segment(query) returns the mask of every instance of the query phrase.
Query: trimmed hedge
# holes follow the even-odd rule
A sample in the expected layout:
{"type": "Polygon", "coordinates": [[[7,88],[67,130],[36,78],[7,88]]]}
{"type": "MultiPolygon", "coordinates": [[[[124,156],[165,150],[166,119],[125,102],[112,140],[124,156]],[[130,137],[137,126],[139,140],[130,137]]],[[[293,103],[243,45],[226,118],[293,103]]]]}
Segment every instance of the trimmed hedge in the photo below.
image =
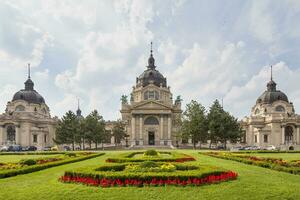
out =
{"type": "Polygon", "coordinates": [[[66,164],[77,162],[93,158],[104,155],[106,153],[98,153],[96,154],[91,154],[85,155],[78,157],[62,160],[48,163],[37,165],[35,165],[25,166],[19,169],[13,169],[0,171],[0,178],[5,178],[15,176],[21,174],[25,174],[53,167],[66,164]]]}
{"type": "Polygon", "coordinates": [[[107,162],[118,163],[137,162],[151,161],[160,162],[177,162],[196,161],[194,160],[196,159],[191,156],[186,154],[174,152],[167,152],[161,151],[160,154],[168,154],[172,156],[172,158],[150,157],[152,156],[148,157],[149,156],[142,158],[132,158],[136,155],[140,154],[144,154],[144,152],[136,152],[126,153],[119,157],[115,158],[109,158],[105,161],[107,162]]]}
{"type": "Polygon", "coordinates": [[[281,159],[271,158],[264,158],[252,156],[244,155],[239,155],[236,153],[215,152],[214,152],[199,152],[200,154],[207,155],[213,157],[229,160],[231,160],[247,164],[252,165],[258,166],[270,169],[289,173],[294,174],[300,175],[300,166],[298,166],[292,162],[285,161],[281,159]]]}

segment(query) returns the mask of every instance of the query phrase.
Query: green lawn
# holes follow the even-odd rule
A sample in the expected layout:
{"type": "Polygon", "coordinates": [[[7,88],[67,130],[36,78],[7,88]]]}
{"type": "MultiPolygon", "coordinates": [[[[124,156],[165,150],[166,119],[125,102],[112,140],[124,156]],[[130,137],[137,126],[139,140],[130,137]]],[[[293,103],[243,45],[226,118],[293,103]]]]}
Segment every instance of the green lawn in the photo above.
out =
{"type": "Polygon", "coordinates": [[[283,158],[281,159],[289,161],[294,160],[300,160],[300,153],[257,153],[255,154],[249,154],[247,155],[252,155],[258,157],[262,157],[279,158],[283,158]]]}
{"type": "Polygon", "coordinates": [[[6,163],[9,162],[17,162],[23,159],[30,159],[43,158],[56,157],[60,155],[61,154],[53,154],[49,155],[0,155],[0,162],[6,163]]]}
{"type": "Polygon", "coordinates": [[[244,164],[232,161],[219,159],[199,154],[198,151],[187,150],[182,152],[189,154],[195,157],[197,161],[206,164],[219,166],[237,172],[239,176],[238,180],[219,184],[196,187],[177,187],[173,186],[159,187],[149,187],[139,188],[135,187],[113,188],[104,188],[90,187],[78,184],[67,184],[58,182],[57,179],[62,175],[65,170],[70,170],[79,167],[83,167],[93,165],[103,162],[107,158],[120,152],[107,152],[106,155],[84,161],[56,167],[29,174],[18,176],[0,180],[0,199],[11,199],[15,200],[20,199],[76,199],[80,200],[87,199],[170,199],[178,200],[183,199],[228,199],[232,200],[237,199],[251,199],[255,200],[266,199],[291,199],[300,199],[300,180],[299,176],[244,164]]]}

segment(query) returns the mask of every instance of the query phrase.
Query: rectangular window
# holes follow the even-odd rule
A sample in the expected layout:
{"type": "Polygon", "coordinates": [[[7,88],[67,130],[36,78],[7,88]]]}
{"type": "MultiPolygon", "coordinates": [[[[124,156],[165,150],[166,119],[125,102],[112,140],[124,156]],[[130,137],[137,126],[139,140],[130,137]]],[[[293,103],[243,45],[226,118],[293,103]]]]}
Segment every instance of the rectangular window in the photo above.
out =
{"type": "Polygon", "coordinates": [[[254,139],[255,141],[253,142],[257,143],[257,135],[256,134],[254,139]]]}
{"type": "Polygon", "coordinates": [[[268,143],[268,135],[264,135],[264,143],[268,143]]]}
{"type": "Polygon", "coordinates": [[[38,141],[37,135],[33,135],[33,142],[35,143],[39,142],[38,141]]]}
{"type": "Polygon", "coordinates": [[[47,143],[47,135],[44,135],[44,143],[47,143]]]}

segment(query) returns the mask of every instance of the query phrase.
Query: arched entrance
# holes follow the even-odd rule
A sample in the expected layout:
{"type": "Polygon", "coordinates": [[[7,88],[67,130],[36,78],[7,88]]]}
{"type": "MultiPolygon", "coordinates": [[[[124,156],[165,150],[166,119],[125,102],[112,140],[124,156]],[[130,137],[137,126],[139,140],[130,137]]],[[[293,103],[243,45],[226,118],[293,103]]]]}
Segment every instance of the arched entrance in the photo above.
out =
{"type": "Polygon", "coordinates": [[[148,134],[148,145],[155,145],[155,132],[151,131],[149,131],[148,134]]]}
{"type": "Polygon", "coordinates": [[[288,126],[286,127],[285,128],[285,143],[288,144],[293,142],[293,127],[289,126],[288,126]]]}
{"type": "Polygon", "coordinates": [[[289,150],[294,150],[294,148],[295,147],[291,146],[290,145],[289,150]]]}
{"type": "Polygon", "coordinates": [[[14,144],[16,139],[16,135],[15,126],[11,126],[11,125],[7,127],[7,142],[10,144],[14,144]]]}

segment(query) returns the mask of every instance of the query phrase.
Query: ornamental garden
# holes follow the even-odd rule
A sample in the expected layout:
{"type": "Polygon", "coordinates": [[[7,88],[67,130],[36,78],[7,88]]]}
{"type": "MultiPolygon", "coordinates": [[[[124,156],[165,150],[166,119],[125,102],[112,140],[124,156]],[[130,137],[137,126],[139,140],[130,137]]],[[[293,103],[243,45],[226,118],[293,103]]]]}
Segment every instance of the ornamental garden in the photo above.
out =
{"type": "Polygon", "coordinates": [[[281,152],[273,151],[241,151],[237,152],[221,151],[189,150],[152,150],[112,151],[93,151],[45,152],[7,153],[0,153],[0,199],[126,199],[226,199],[300,199],[299,184],[300,152],[294,151],[281,152]]]}
{"type": "Polygon", "coordinates": [[[149,150],[144,152],[133,152],[124,154],[114,158],[108,158],[105,164],[92,166],[88,168],[84,168],[76,170],[66,171],[64,175],[59,179],[63,182],[70,183],[80,183],[91,186],[110,187],[116,186],[120,187],[125,186],[162,186],[169,185],[184,186],[188,185],[197,186],[205,184],[219,183],[223,181],[234,180],[237,178],[237,173],[213,166],[208,166],[190,163],[186,162],[195,161],[193,157],[185,154],[174,152],[149,150]]]}

